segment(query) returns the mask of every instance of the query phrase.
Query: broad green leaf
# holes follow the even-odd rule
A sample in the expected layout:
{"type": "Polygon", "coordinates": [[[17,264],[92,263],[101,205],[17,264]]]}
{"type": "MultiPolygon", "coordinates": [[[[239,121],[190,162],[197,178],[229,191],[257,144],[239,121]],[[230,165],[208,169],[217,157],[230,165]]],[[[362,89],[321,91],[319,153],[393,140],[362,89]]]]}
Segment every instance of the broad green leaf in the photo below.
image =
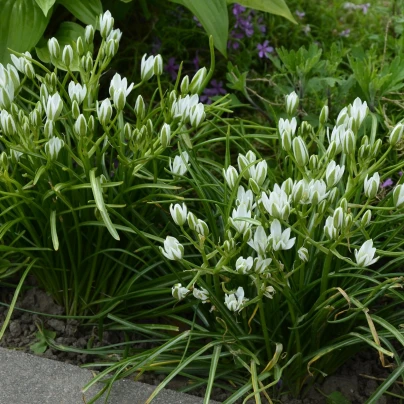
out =
{"type": "Polygon", "coordinates": [[[35,0],[36,2],[43,12],[46,18],[48,12],[52,7],[54,4],[56,0],[35,0]]]}
{"type": "Polygon", "coordinates": [[[78,19],[85,24],[96,25],[96,19],[103,11],[101,0],[59,0],[59,2],[78,19]]]}
{"type": "Polygon", "coordinates": [[[227,45],[229,25],[227,5],[226,4],[226,0],[170,0],[173,2],[182,5],[190,10],[197,18],[202,25],[209,36],[212,34],[215,46],[225,57],[227,53],[227,45]]]}
{"type": "Polygon", "coordinates": [[[237,3],[248,8],[252,8],[253,9],[262,11],[281,16],[285,18],[294,23],[297,23],[290,11],[287,5],[284,0],[227,0],[228,4],[237,3]]]}
{"type": "MultiPolygon", "coordinates": [[[[84,37],[84,28],[80,25],[76,23],[72,22],[65,22],[60,25],[58,30],[54,36],[58,41],[62,50],[65,45],[71,45],[73,49],[74,53],[73,61],[70,67],[72,71],[79,71],[79,57],[76,51],[76,44],[77,38],[81,36],[84,37]]],[[[40,60],[45,63],[50,63],[50,56],[47,45],[47,41],[42,41],[36,49],[37,55],[40,60]]],[[[62,70],[66,70],[63,64],[56,62],[57,67],[62,70]]]]}
{"type": "Polygon", "coordinates": [[[18,52],[23,52],[31,50],[37,43],[44,33],[50,17],[50,12],[46,18],[41,9],[34,0],[0,0],[0,62],[4,64],[10,61],[10,54],[7,48],[11,49],[18,52]]]}

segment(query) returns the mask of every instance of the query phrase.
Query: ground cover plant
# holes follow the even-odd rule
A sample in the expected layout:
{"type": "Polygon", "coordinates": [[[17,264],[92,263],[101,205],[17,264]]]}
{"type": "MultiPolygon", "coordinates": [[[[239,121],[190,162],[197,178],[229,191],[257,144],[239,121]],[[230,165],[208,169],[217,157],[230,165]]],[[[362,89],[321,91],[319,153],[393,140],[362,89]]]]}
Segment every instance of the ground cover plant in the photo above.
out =
{"type": "MultiPolygon", "coordinates": [[[[399,97],[401,82],[400,59],[388,59],[380,73],[375,70],[376,59],[362,66],[354,56],[350,59],[351,79],[335,68],[335,59],[343,60],[345,52],[335,46],[324,58],[317,45],[294,50],[278,49],[270,59],[280,72],[276,107],[258,106],[242,85],[244,74],[229,64],[230,88],[241,91],[250,105],[242,104],[218,85],[215,94],[208,92],[216,64],[212,39],[209,50],[209,70],[200,66],[195,74],[183,75],[179,64],[174,78],[164,74],[165,60],[159,55],[144,55],[135,66],[132,82],[115,73],[103,84],[103,77],[121,42],[121,30],[113,29],[113,17],[108,11],[99,18],[100,39],[94,27],[88,26],[68,44],[61,44],[53,37],[46,43],[50,63],[38,62],[31,54],[14,53],[11,64],[1,67],[1,178],[3,278],[25,268],[18,287],[31,272],[71,316],[104,330],[117,330],[127,335],[136,332],[150,343],[147,351],[129,340],[118,346],[85,351],[103,357],[99,366],[107,368],[85,388],[111,374],[104,390],[109,390],[116,379],[151,371],[168,374],[149,401],[177,374],[193,381],[186,391],[206,385],[205,402],[209,402],[213,387],[219,386],[229,392],[228,402],[251,398],[257,402],[279,398],[284,392],[303,393],[318,378],[333,372],[354,353],[369,345],[384,365],[395,369],[374,400],[402,375],[402,319],[399,312],[403,302],[402,210],[404,205],[402,177],[402,113],[395,102],[389,110],[384,109],[386,96],[399,97]],[[328,79],[341,80],[340,98],[324,97],[327,88],[314,83],[324,69],[328,79]],[[343,109],[340,100],[352,98],[343,109]],[[343,81],[352,83],[344,91],[343,81]]],[[[264,43],[258,51],[266,58],[270,45],[264,43]]],[[[45,344],[59,346],[44,333],[45,344]]],[[[239,14],[248,12],[238,5],[239,14]]]]}

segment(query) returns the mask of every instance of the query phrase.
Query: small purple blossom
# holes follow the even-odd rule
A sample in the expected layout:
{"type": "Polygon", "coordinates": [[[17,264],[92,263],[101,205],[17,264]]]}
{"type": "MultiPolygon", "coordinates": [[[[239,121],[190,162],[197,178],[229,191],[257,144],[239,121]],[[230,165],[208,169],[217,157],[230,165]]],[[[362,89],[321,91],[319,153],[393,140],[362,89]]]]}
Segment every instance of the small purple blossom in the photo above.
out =
{"type": "Polygon", "coordinates": [[[240,46],[240,42],[238,41],[244,38],[244,34],[241,32],[237,32],[234,30],[233,30],[230,35],[230,39],[231,38],[228,42],[228,48],[238,49],[240,46]]]}
{"type": "Polygon", "coordinates": [[[305,12],[303,11],[296,10],[295,13],[299,19],[301,19],[305,17],[305,12]]]}
{"type": "Polygon", "coordinates": [[[179,69],[179,65],[175,63],[175,59],[176,58],[172,57],[168,59],[168,61],[167,65],[164,66],[164,70],[171,75],[172,80],[174,80],[177,78],[177,74],[179,69]]]}
{"type": "Polygon", "coordinates": [[[257,25],[260,32],[264,34],[266,33],[267,28],[265,24],[263,22],[263,18],[261,17],[259,17],[257,21],[257,25]]]}
{"type": "Polygon", "coordinates": [[[383,182],[380,186],[382,188],[384,188],[392,186],[394,183],[391,178],[389,178],[383,182]]]}
{"type": "Polygon", "coordinates": [[[218,81],[214,79],[210,83],[211,87],[207,88],[204,89],[203,93],[200,97],[200,101],[203,103],[207,104],[211,104],[212,102],[211,96],[212,97],[226,94],[227,92],[223,87],[223,81],[218,81]]]}
{"type": "Polygon", "coordinates": [[[265,40],[263,44],[258,44],[257,46],[258,52],[258,56],[261,58],[269,58],[269,54],[273,52],[274,50],[275,49],[271,46],[269,46],[269,41],[267,40],[265,40]]]}
{"type": "Polygon", "coordinates": [[[349,37],[351,31],[350,29],[346,29],[339,33],[339,36],[344,37],[349,37]]]}
{"type": "Polygon", "coordinates": [[[237,16],[243,13],[246,9],[245,7],[239,4],[235,3],[233,7],[233,13],[236,17],[237,16]]]}
{"type": "Polygon", "coordinates": [[[240,28],[244,32],[247,37],[251,37],[254,33],[254,27],[251,14],[246,17],[248,18],[238,17],[238,18],[234,27],[236,28],[240,28]]]}
{"type": "Polygon", "coordinates": [[[366,15],[371,5],[370,3],[365,3],[358,6],[363,9],[362,10],[362,11],[364,15],[366,15]]]}
{"type": "Polygon", "coordinates": [[[403,171],[400,171],[399,174],[401,177],[403,175],[403,171]]]}

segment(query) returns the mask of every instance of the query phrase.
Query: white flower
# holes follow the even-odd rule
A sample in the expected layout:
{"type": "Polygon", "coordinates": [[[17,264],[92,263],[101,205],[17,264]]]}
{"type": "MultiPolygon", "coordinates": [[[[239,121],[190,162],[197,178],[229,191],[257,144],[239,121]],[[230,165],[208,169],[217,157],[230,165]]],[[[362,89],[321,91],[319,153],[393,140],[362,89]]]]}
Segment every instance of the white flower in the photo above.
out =
{"type": "Polygon", "coordinates": [[[241,219],[246,218],[251,218],[251,211],[247,209],[247,205],[242,204],[237,207],[237,208],[233,209],[232,216],[232,218],[230,218],[230,222],[233,227],[241,234],[245,234],[245,232],[251,228],[252,224],[247,221],[241,219]],[[236,220],[236,219],[240,219],[241,220],[236,220]]]}
{"type": "Polygon", "coordinates": [[[297,182],[293,185],[292,192],[292,199],[295,204],[302,203],[300,204],[305,204],[309,203],[309,185],[307,181],[303,179],[297,182]]]}
{"type": "Polygon", "coordinates": [[[52,94],[54,95],[48,97],[46,108],[46,113],[48,120],[52,120],[53,121],[57,120],[61,112],[63,107],[63,103],[59,93],[52,94]]]}
{"type": "Polygon", "coordinates": [[[183,151],[180,155],[174,157],[173,163],[170,157],[169,162],[170,171],[171,171],[173,175],[184,175],[188,170],[188,166],[189,156],[187,152],[183,151]]]}
{"type": "Polygon", "coordinates": [[[236,270],[241,274],[245,274],[249,273],[253,265],[254,261],[252,257],[249,257],[245,259],[243,257],[239,257],[236,262],[235,267],[236,265],[236,270]]]}
{"type": "Polygon", "coordinates": [[[263,226],[258,226],[254,234],[254,238],[248,242],[248,245],[254,249],[260,256],[264,256],[269,244],[269,239],[265,232],[263,226]]]}
{"type": "Polygon", "coordinates": [[[318,204],[320,202],[328,196],[329,192],[326,192],[327,188],[326,184],[322,179],[320,180],[311,180],[308,186],[308,191],[309,199],[310,203],[314,204],[318,204]]]}
{"type": "MultiPolygon", "coordinates": [[[[255,272],[260,274],[264,274],[269,266],[271,264],[272,260],[271,258],[263,258],[259,256],[254,259],[255,268],[255,272]]],[[[269,272],[268,275],[270,276],[269,272]]]]}
{"type": "Polygon", "coordinates": [[[49,156],[51,160],[56,160],[59,153],[61,149],[64,145],[64,141],[62,139],[55,137],[53,137],[49,139],[49,140],[45,145],[45,153],[49,156]]]}
{"type": "Polygon", "coordinates": [[[20,57],[18,57],[12,54],[11,57],[12,61],[15,66],[21,73],[25,74],[28,78],[33,79],[35,76],[35,72],[32,63],[29,59],[27,58],[32,59],[32,55],[27,51],[20,57]]]}
{"type": "Polygon", "coordinates": [[[189,117],[190,123],[193,127],[194,128],[198,128],[205,118],[206,114],[205,116],[204,105],[201,103],[199,103],[190,108],[189,113],[189,117]]]}
{"type": "Polygon", "coordinates": [[[97,101],[96,103],[97,115],[100,123],[104,126],[106,126],[110,121],[112,114],[112,108],[110,100],[107,98],[100,103],[97,101]]]}
{"type": "Polygon", "coordinates": [[[402,184],[400,184],[395,187],[393,191],[393,199],[394,205],[398,208],[400,208],[404,203],[404,185],[402,184]]]}
{"type": "Polygon", "coordinates": [[[87,89],[85,83],[83,86],[79,83],[74,83],[74,81],[70,81],[70,82],[68,86],[68,93],[72,103],[75,99],[79,105],[82,103],[87,93],[87,89]]]}
{"type": "Polygon", "coordinates": [[[280,188],[277,184],[275,184],[272,192],[269,193],[269,199],[264,191],[261,195],[261,200],[265,208],[270,215],[278,219],[287,220],[289,216],[290,210],[289,199],[285,191],[280,188]]]}
{"type": "Polygon", "coordinates": [[[246,155],[239,154],[237,160],[240,173],[243,173],[243,177],[247,180],[250,178],[250,174],[249,169],[245,168],[250,165],[256,161],[256,156],[254,152],[250,151],[248,151],[246,155]]]}
{"type": "Polygon", "coordinates": [[[110,11],[106,11],[104,14],[100,15],[99,20],[100,31],[102,38],[106,39],[110,33],[113,27],[114,23],[114,19],[111,14],[110,11]]]}
{"type": "Polygon", "coordinates": [[[299,102],[299,98],[295,91],[286,96],[285,97],[285,101],[286,111],[289,116],[294,115],[298,106],[299,102]]]}
{"type": "Polygon", "coordinates": [[[194,297],[202,301],[203,304],[207,303],[209,298],[209,292],[205,289],[202,286],[201,289],[197,289],[195,286],[193,289],[193,293],[194,297]]]}
{"type": "Polygon", "coordinates": [[[7,135],[10,136],[14,135],[16,131],[16,127],[15,122],[11,114],[9,114],[4,108],[0,113],[0,121],[3,132],[7,135]]]}
{"type": "Polygon", "coordinates": [[[371,239],[369,240],[368,240],[360,247],[359,251],[355,249],[355,255],[356,261],[359,266],[365,266],[363,267],[369,266],[378,261],[379,257],[374,258],[375,253],[377,249],[373,247],[373,240],[371,239]]]}
{"type": "Polygon", "coordinates": [[[110,84],[109,91],[110,95],[113,99],[114,104],[118,110],[122,110],[126,102],[126,98],[130,93],[133,89],[134,83],[132,83],[128,86],[126,77],[122,79],[120,75],[117,72],[112,79],[110,84]]]}
{"type": "Polygon", "coordinates": [[[141,80],[144,81],[148,81],[154,74],[154,65],[155,57],[151,55],[146,60],[146,54],[144,54],[141,61],[141,80]]]}
{"type": "Polygon", "coordinates": [[[298,251],[298,255],[300,259],[304,262],[308,262],[309,256],[308,249],[304,247],[301,247],[298,251]]]}
{"type": "Polygon", "coordinates": [[[229,310],[235,312],[240,311],[243,307],[244,303],[248,301],[248,299],[244,297],[244,289],[240,286],[235,293],[227,294],[225,296],[225,301],[224,303],[229,310]]]}
{"type": "Polygon", "coordinates": [[[172,288],[172,296],[179,301],[185,298],[189,291],[187,288],[183,287],[182,287],[181,283],[176,283],[172,288]]]}
{"type": "Polygon", "coordinates": [[[175,223],[180,226],[183,226],[187,219],[187,207],[184,202],[181,207],[181,205],[180,204],[170,205],[170,213],[175,223]]]}
{"type": "Polygon", "coordinates": [[[335,240],[337,237],[338,231],[334,226],[334,222],[333,217],[329,216],[326,220],[326,222],[324,228],[324,232],[327,238],[328,238],[331,240],[335,240]]]}
{"type": "Polygon", "coordinates": [[[365,196],[371,199],[375,197],[378,191],[380,183],[380,177],[378,173],[374,173],[369,179],[367,174],[364,183],[364,188],[365,196]]]}
{"type": "Polygon", "coordinates": [[[233,189],[237,181],[238,177],[238,173],[234,166],[229,165],[227,169],[224,169],[223,167],[223,175],[226,181],[226,182],[230,188],[231,189],[233,189]]]}
{"type": "Polygon", "coordinates": [[[181,121],[186,122],[189,118],[190,114],[190,110],[199,103],[199,98],[197,94],[190,96],[180,97],[172,103],[171,110],[171,114],[174,120],[176,118],[181,118],[181,121]]]}
{"type": "Polygon", "coordinates": [[[164,242],[164,249],[161,247],[159,247],[163,255],[167,258],[171,260],[181,260],[183,257],[184,252],[184,248],[179,242],[177,239],[171,236],[167,236],[165,241],[164,242]]]}
{"type": "Polygon", "coordinates": [[[283,149],[287,151],[291,151],[292,142],[292,138],[295,134],[297,125],[297,122],[295,117],[293,117],[291,121],[282,119],[282,117],[279,121],[278,127],[283,149]]]}
{"type": "Polygon", "coordinates": [[[271,224],[271,232],[270,239],[272,243],[272,246],[275,251],[282,250],[287,250],[293,247],[295,243],[296,237],[290,239],[290,234],[291,230],[288,228],[282,232],[281,224],[276,218],[271,224]]]}
{"type": "Polygon", "coordinates": [[[264,296],[270,299],[272,299],[274,294],[275,294],[275,288],[274,290],[273,286],[268,286],[264,288],[264,284],[263,286],[264,296]]]}
{"type": "Polygon", "coordinates": [[[245,204],[249,210],[253,209],[255,207],[254,200],[254,196],[252,191],[250,190],[245,190],[243,186],[240,185],[238,188],[236,204],[238,205],[243,204],[245,204]]]}
{"type": "Polygon", "coordinates": [[[331,136],[329,134],[328,127],[327,130],[327,135],[329,143],[335,142],[336,146],[336,154],[337,154],[341,153],[342,149],[342,143],[345,132],[345,126],[343,125],[338,125],[340,126],[335,126],[332,131],[331,136]]]}
{"type": "Polygon", "coordinates": [[[259,186],[261,186],[265,180],[267,173],[267,169],[268,167],[266,161],[262,161],[257,164],[258,165],[253,165],[253,166],[249,168],[249,174],[250,178],[254,180],[258,185],[259,186]]]}
{"type": "Polygon", "coordinates": [[[359,128],[366,116],[368,111],[368,109],[366,101],[362,103],[361,99],[358,97],[355,99],[353,104],[348,106],[348,112],[350,116],[354,119],[356,127],[356,131],[359,128]]]}
{"type": "Polygon", "coordinates": [[[111,30],[110,34],[109,32],[107,39],[106,37],[106,42],[113,40],[119,42],[122,36],[122,33],[120,29],[114,29],[116,30],[111,30]]]}
{"type": "Polygon", "coordinates": [[[197,219],[195,226],[195,231],[200,235],[205,237],[208,236],[209,232],[209,228],[205,221],[201,220],[202,219],[197,219]]]}
{"type": "Polygon", "coordinates": [[[327,166],[326,173],[326,181],[329,188],[333,187],[336,184],[340,181],[344,173],[345,167],[345,166],[340,167],[339,165],[336,165],[335,161],[332,160],[327,166]]]}

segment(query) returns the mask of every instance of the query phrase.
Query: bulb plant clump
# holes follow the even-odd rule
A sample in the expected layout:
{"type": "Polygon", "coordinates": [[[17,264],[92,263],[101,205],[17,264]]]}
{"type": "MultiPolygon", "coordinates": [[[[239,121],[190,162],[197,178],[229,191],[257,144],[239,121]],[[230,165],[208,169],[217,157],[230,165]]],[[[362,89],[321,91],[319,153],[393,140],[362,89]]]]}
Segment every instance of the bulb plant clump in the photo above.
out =
{"type": "MultiPolygon", "coordinates": [[[[386,356],[394,357],[394,353],[382,346],[378,331],[383,335],[384,327],[376,327],[380,317],[369,313],[381,296],[393,296],[402,285],[403,279],[389,264],[393,257],[403,257],[399,251],[401,229],[390,223],[401,218],[403,185],[399,184],[387,195],[382,196],[381,179],[403,168],[401,162],[388,166],[388,156],[396,153],[395,145],[402,140],[402,124],[393,128],[388,138],[377,138],[377,122],[374,115],[370,114],[366,103],[358,98],[339,113],[334,126],[328,124],[328,107],[322,109],[317,130],[303,120],[299,127],[295,115],[299,100],[296,93],[285,96],[287,118],[280,118],[278,127],[280,167],[270,169],[264,154],[259,155],[252,150],[238,154],[237,164],[225,166],[222,171],[223,201],[218,200],[209,207],[215,214],[215,220],[207,224],[193,203],[171,204],[170,209],[172,219],[180,230],[175,238],[171,235],[167,236],[162,252],[167,259],[176,260],[192,278],[187,284],[176,284],[171,288],[174,299],[204,304],[200,308],[212,329],[223,329],[252,352],[239,355],[261,364],[263,373],[267,364],[275,368],[267,374],[277,379],[266,387],[271,386],[282,378],[289,388],[298,392],[310,376],[333,370],[345,355],[341,348],[365,342],[378,350],[383,364],[387,366],[386,356]],[[240,342],[242,335],[249,339],[240,342]]],[[[235,363],[241,362],[232,347],[235,363]]],[[[191,162],[189,170],[199,171],[191,162]]]]}

